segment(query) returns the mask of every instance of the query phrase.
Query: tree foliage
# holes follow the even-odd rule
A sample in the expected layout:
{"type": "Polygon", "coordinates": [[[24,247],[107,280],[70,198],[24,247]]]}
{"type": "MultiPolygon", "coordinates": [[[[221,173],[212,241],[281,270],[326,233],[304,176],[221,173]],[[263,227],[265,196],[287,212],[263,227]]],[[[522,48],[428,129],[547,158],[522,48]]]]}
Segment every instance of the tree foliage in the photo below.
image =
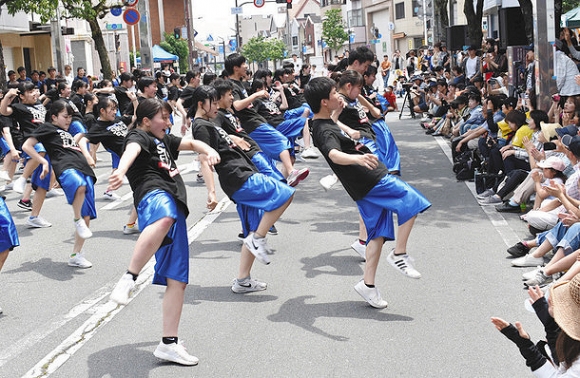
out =
{"type": "Polygon", "coordinates": [[[189,68],[188,63],[189,52],[188,41],[183,39],[176,39],[174,35],[170,33],[164,33],[165,40],[159,43],[160,47],[166,51],[178,56],[179,58],[179,68],[180,72],[187,72],[189,68]]]}
{"type": "Polygon", "coordinates": [[[331,50],[337,50],[350,38],[346,30],[345,32],[345,24],[341,14],[341,9],[332,9],[325,12],[325,17],[323,21],[322,30],[322,40],[328,45],[331,50]]]}
{"type": "Polygon", "coordinates": [[[265,38],[262,36],[258,36],[249,39],[242,47],[242,53],[249,61],[262,62],[269,60],[279,60],[284,58],[284,52],[286,49],[284,42],[276,38],[265,38]]]}
{"type": "Polygon", "coordinates": [[[8,12],[12,15],[20,11],[28,13],[33,13],[39,16],[41,21],[45,23],[49,21],[55,17],[57,8],[60,3],[61,15],[62,18],[72,18],[86,20],[89,24],[92,38],[95,43],[95,47],[98,53],[103,72],[104,77],[110,79],[112,76],[112,72],[108,54],[100,26],[97,20],[103,18],[108,13],[112,7],[123,5],[121,0],[15,0],[3,0],[7,6],[8,12]]]}

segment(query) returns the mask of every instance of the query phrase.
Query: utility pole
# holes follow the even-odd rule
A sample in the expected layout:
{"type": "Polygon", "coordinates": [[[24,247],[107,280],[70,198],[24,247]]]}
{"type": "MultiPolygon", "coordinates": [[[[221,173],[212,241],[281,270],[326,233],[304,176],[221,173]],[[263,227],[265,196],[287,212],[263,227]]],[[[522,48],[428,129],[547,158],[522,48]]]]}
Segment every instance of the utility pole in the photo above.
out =
{"type": "Polygon", "coordinates": [[[188,47],[189,52],[188,55],[188,61],[189,69],[192,71],[195,65],[194,57],[195,51],[194,30],[192,24],[192,20],[190,6],[190,0],[184,0],[185,22],[186,20],[188,47]]]}

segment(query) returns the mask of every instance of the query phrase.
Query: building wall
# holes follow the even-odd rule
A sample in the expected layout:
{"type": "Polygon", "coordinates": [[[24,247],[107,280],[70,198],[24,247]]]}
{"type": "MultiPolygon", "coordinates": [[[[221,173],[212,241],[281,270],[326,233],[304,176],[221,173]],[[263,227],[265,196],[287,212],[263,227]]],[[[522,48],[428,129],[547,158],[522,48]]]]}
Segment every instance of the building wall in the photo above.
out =
{"type": "Polygon", "coordinates": [[[163,36],[163,32],[172,34],[175,27],[182,27],[186,25],[185,17],[184,4],[184,0],[149,0],[149,9],[151,22],[149,24],[151,28],[152,41],[153,45],[157,45],[164,40],[163,36]],[[160,20],[159,4],[160,2],[163,8],[162,14],[163,18],[164,19],[160,20]],[[163,25],[164,29],[162,31],[161,29],[163,25]]]}

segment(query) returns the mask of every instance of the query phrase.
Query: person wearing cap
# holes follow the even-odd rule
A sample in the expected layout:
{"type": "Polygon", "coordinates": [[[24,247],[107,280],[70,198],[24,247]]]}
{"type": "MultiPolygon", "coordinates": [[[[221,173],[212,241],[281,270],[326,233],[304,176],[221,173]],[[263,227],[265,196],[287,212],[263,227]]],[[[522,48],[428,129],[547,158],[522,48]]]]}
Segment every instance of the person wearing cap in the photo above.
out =
{"type": "Polygon", "coordinates": [[[580,334],[580,318],[578,314],[580,310],[580,275],[576,275],[569,281],[565,281],[551,287],[549,299],[545,297],[542,291],[538,287],[528,289],[529,300],[534,311],[545,327],[547,344],[551,353],[547,355],[543,343],[534,344],[520,322],[515,322],[515,325],[497,317],[492,317],[491,322],[496,328],[517,346],[526,361],[526,365],[530,367],[535,377],[542,378],[553,378],[576,377],[580,376],[580,334]]]}
{"type": "Polygon", "coordinates": [[[462,60],[462,67],[465,74],[466,80],[466,85],[473,84],[476,78],[481,75],[481,58],[477,54],[477,48],[475,45],[471,45],[468,49],[468,56],[462,60]]]}
{"type": "Polygon", "coordinates": [[[490,95],[499,95],[499,94],[503,95],[508,96],[509,93],[507,88],[503,85],[503,80],[501,76],[496,77],[492,78],[487,82],[487,94],[490,95]]]}

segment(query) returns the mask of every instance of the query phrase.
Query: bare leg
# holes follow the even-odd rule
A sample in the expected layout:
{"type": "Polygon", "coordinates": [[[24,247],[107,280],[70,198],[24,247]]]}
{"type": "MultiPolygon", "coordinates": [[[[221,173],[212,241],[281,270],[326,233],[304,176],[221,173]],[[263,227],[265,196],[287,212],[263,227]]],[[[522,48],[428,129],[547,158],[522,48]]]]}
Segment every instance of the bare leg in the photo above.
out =
{"type": "Polygon", "coordinates": [[[288,176],[292,171],[294,169],[292,160],[290,154],[288,150],[285,150],[280,153],[280,162],[281,160],[283,166],[282,169],[282,173],[284,177],[288,177],[288,176]]]}
{"type": "Polygon", "coordinates": [[[185,283],[167,278],[167,285],[163,300],[163,337],[176,337],[178,334],[178,329],[183,307],[184,295],[186,287],[185,283]]]}
{"type": "Polygon", "coordinates": [[[1,271],[4,264],[7,259],[8,256],[10,251],[7,248],[7,250],[0,252],[0,271],[1,271]]]}
{"type": "Polygon", "coordinates": [[[364,222],[359,212],[359,240],[366,241],[368,236],[366,230],[366,226],[365,228],[364,222]]]}
{"type": "Polygon", "coordinates": [[[236,277],[240,280],[250,276],[251,269],[255,258],[254,256],[248,249],[244,244],[241,251],[239,270],[238,277],[236,277]]]}
{"type": "Polygon", "coordinates": [[[256,237],[265,237],[268,231],[280,217],[284,212],[293,200],[293,195],[281,206],[274,210],[269,212],[265,212],[261,219],[257,229],[255,232],[256,237]]]}
{"type": "Polygon", "coordinates": [[[375,278],[378,265],[384,241],[385,240],[381,237],[370,240],[367,244],[366,251],[366,261],[365,265],[363,278],[365,284],[370,285],[375,285],[375,278]]]}
{"type": "Polygon", "coordinates": [[[34,194],[32,207],[31,216],[38,216],[45,200],[47,191],[44,189],[40,187],[38,187],[34,194]]]}
{"type": "Polygon", "coordinates": [[[405,254],[407,249],[407,243],[415,221],[417,216],[415,216],[410,219],[402,225],[399,225],[397,234],[396,238],[395,249],[394,254],[396,255],[405,254]]]}
{"type": "Polygon", "coordinates": [[[174,219],[169,217],[165,217],[158,220],[144,229],[137,240],[129,266],[129,270],[131,273],[138,274],[144,266],[151,258],[159,248],[174,222],[174,219]]]}
{"type": "Polygon", "coordinates": [[[556,273],[565,271],[569,269],[576,261],[580,251],[576,251],[566,256],[563,251],[563,248],[558,248],[556,253],[549,263],[545,266],[543,270],[545,275],[552,275],[556,273]]]}
{"type": "MultiPolygon", "coordinates": [[[[532,256],[537,258],[542,257],[547,254],[547,253],[553,249],[553,247],[547,239],[536,249],[536,250],[531,253],[532,256]]],[[[527,245],[531,247],[529,244],[527,245]]]]}

